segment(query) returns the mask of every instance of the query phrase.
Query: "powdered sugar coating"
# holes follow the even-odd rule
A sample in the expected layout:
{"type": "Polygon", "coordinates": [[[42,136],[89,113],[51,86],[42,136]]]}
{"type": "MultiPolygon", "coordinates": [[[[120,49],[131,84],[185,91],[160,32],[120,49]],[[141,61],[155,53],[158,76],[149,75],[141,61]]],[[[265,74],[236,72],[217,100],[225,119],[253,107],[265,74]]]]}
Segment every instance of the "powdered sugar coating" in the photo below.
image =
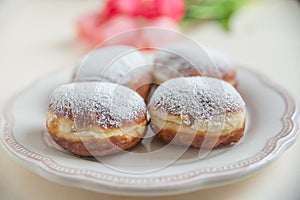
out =
{"type": "Polygon", "coordinates": [[[121,45],[112,46],[104,47],[96,49],[84,57],[77,65],[75,69],[74,76],[74,81],[78,82],[85,81],[96,81],[117,83],[122,84],[126,84],[131,81],[134,81],[138,79],[144,74],[150,72],[149,65],[143,55],[136,48],[129,46],[121,45]]]}
{"type": "Polygon", "coordinates": [[[226,75],[230,73],[234,70],[232,61],[225,55],[215,50],[208,48],[203,48],[195,43],[187,43],[179,42],[177,43],[173,43],[168,45],[157,53],[155,61],[154,69],[154,73],[158,76],[165,81],[171,78],[186,76],[191,76],[197,74],[210,77],[221,78],[226,75]]]}
{"type": "Polygon", "coordinates": [[[235,65],[233,61],[226,55],[221,52],[211,48],[205,47],[205,50],[207,54],[215,65],[222,75],[225,74],[230,73],[233,69],[234,71],[234,65],[235,65]]]}
{"type": "Polygon", "coordinates": [[[105,128],[112,128],[110,127],[118,128],[140,122],[146,120],[146,106],[143,99],[134,91],[126,87],[112,83],[96,82],[81,82],[79,83],[75,83],[63,85],[54,90],[51,95],[50,98],[49,110],[52,111],[55,116],[69,119],[73,119],[78,127],[76,128],[83,128],[95,125],[105,128]]]}
{"type": "Polygon", "coordinates": [[[161,84],[154,93],[149,104],[149,111],[158,111],[166,115],[176,115],[181,116],[185,123],[189,125],[206,123],[216,119],[220,121],[230,114],[245,110],[245,102],[233,86],[228,83],[218,79],[206,77],[182,77],[172,79],[161,84]]]}

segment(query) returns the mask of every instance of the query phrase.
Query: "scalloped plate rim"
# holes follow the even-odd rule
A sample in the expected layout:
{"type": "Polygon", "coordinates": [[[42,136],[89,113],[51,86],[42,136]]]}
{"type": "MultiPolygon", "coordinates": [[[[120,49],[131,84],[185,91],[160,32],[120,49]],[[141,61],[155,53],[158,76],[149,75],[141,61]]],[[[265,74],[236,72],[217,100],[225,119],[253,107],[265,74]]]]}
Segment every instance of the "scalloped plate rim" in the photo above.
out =
{"type": "MultiPolygon", "coordinates": [[[[263,149],[270,146],[270,141],[283,133],[286,128],[288,129],[287,135],[281,137],[277,139],[271,152],[262,159],[256,162],[238,168],[216,172],[210,171],[216,175],[201,181],[201,176],[204,172],[192,171],[186,179],[172,181],[172,184],[168,184],[161,186],[145,188],[145,185],[128,185],[113,183],[108,183],[96,176],[90,176],[94,173],[90,170],[82,170],[90,173],[67,174],[54,170],[53,165],[58,165],[49,157],[39,155],[35,157],[38,153],[32,152],[19,145],[13,136],[12,130],[14,123],[12,108],[14,101],[24,93],[34,87],[34,84],[42,80],[42,78],[35,81],[23,90],[11,98],[6,105],[3,110],[1,118],[1,143],[4,148],[19,164],[49,180],[62,184],[110,194],[129,195],[144,195],[151,196],[162,195],[179,194],[216,186],[222,185],[245,178],[251,175],[255,172],[267,166],[273,161],[277,159],[283,152],[295,142],[297,136],[299,111],[298,105],[292,97],[282,88],[264,76],[247,68],[243,67],[239,69],[245,70],[258,78],[260,82],[278,93],[284,100],[286,110],[281,120],[284,126],[281,132],[270,138],[263,149]],[[34,155],[31,158],[19,152],[25,150],[34,155]],[[12,145],[16,145],[19,149],[17,152],[12,145]],[[179,183],[185,183],[184,187],[179,183]],[[74,180],[82,180],[77,182],[74,180]],[[278,145],[279,141],[282,144],[278,145]]],[[[183,174],[177,177],[185,177],[183,174]]],[[[119,177],[120,181],[124,177],[119,177]]],[[[258,155],[258,154],[251,157],[252,158],[258,155]]],[[[99,172],[94,172],[100,175],[99,172]]]]}

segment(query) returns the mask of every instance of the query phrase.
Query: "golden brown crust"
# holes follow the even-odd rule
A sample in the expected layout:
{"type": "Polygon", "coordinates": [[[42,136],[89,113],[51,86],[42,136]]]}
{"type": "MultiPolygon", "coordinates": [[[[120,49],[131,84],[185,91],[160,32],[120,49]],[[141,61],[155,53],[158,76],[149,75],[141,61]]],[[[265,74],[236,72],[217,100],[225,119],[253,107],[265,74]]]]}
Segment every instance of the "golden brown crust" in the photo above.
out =
{"type": "Polygon", "coordinates": [[[74,154],[82,156],[102,156],[114,154],[123,150],[128,149],[134,146],[139,143],[142,139],[142,138],[130,136],[114,136],[107,138],[99,139],[77,140],[70,140],[63,137],[58,137],[56,133],[49,132],[54,141],[66,150],[74,154]]]}
{"type": "Polygon", "coordinates": [[[140,94],[145,101],[146,102],[147,102],[150,89],[151,89],[151,84],[146,84],[134,90],[139,94],[140,94]]]}
{"type": "Polygon", "coordinates": [[[232,70],[230,73],[226,74],[223,75],[222,80],[223,80],[231,84],[232,86],[237,87],[238,83],[236,79],[236,74],[235,70],[232,70]]]}
{"type": "Polygon", "coordinates": [[[125,85],[129,88],[136,91],[139,95],[140,94],[145,101],[146,102],[147,102],[148,96],[153,82],[152,78],[152,74],[150,72],[149,74],[142,77],[141,78],[139,81],[135,82],[131,82],[125,85]]]}
{"type": "Polygon", "coordinates": [[[171,143],[176,145],[189,146],[197,148],[215,148],[217,147],[229,145],[229,144],[238,142],[243,136],[244,134],[245,125],[241,128],[225,134],[215,135],[208,135],[207,133],[198,131],[194,134],[187,132],[180,132],[174,127],[173,129],[169,128],[167,128],[160,130],[157,134],[158,138],[167,143],[171,143]],[[178,134],[180,134],[176,137],[174,137],[178,134]],[[205,143],[203,143],[204,141],[205,139],[205,143]]]}
{"type": "MultiPolygon", "coordinates": [[[[69,124],[69,122],[72,126],[75,122],[69,119],[57,118],[51,118],[47,117],[47,121],[46,125],[49,133],[52,138],[55,142],[66,150],[74,154],[82,156],[99,156],[110,155],[132,147],[139,143],[141,141],[146,129],[146,119],[139,124],[134,125],[142,127],[138,132],[133,135],[125,135],[126,129],[118,128],[122,130],[119,135],[109,135],[117,129],[105,129],[105,130],[100,127],[95,127],[99,133],[103,131],[103,135],[107,134],[107,137],[92,137],[94,136],[86,137],[81,137],[73,133],[76,133],[71,130],[62,128],[63,124],[69,124]]],[[[52,115],[51,111],[48,116],[52,115]]]]}

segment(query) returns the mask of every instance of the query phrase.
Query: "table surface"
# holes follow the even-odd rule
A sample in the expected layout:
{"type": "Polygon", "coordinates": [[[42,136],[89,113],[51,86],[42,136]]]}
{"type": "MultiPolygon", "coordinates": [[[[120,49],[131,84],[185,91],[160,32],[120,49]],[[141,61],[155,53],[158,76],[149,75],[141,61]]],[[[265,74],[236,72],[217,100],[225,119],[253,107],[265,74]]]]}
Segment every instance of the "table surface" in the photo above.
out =
{"type": "MultiPolygon", "coordinates": [[[[77,17],[81,14],[101,6],[99,1],[92,0],[86,1],[67,0],[61,1],[46,1],[30,0],[26,1],[14,0],[9,6],[2,2],[8,9],[0,9],[0,95],[0,109],[4,106],[6,101],[14,94],[41,76],[61,67],[62,68],[73,63],[88,50],[84,45],[77,42],[75,36],[74,23],[77,17]]],[[[185,32],[202,44],[216,48],[227,53],[237,62],[266,75],[283,86],[298,100],[300,99],[300,58],[299,54],[300,50],[300,6],[296,1],[288,0],[267,0],[254,2],[237,14],[232,21],[232,32],[224,32],[216,23],[206,23],[185,32]]],[[[239,182],[223,186],[175,196],[167,196],[161,199],[209,199],[248,200],[252,199],[293,200],[300,199],[299,187],[300,183],[300,139],[271,165],[248,178],[239,182]]],[[[0,147],[0,199],[16,199],[20,200],[31,199],[70,199],[74,200],[85,199],[151,199],[151,197],[125,197],[113,196],[61,185],[47,180],[25,169],[18,164],[0,147]]]]}

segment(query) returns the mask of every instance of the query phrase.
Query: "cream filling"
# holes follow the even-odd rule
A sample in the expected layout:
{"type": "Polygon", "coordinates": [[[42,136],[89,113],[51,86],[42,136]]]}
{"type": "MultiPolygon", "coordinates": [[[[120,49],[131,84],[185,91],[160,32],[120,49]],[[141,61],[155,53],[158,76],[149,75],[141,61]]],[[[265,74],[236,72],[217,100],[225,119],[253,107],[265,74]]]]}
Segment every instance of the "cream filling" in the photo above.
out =
{"type": "Polygon", "coordinates": [[[226,115],[223,119],[212,121],[205,123],[197,123],[197,119],[194,124],[190,124],[183,118],[185,117],[180,117],[172,115],[168,115],[164,114],[159,111],[153,111],[153,109],[150,113],[151,117],[151,122],[159,131],[166,128],[177,129],[181,132],[185,132],[193,134],[198,131],[203,132],[210,135],[217,135],[229,133],[236,130],[243,128],[246,118],[246,110],[235,114],[226,115]]]}
{"type": "Polygon", "coordinates": [[[57,126],[58,130],[56,134],[58,137],[62,137],[72,139],[79,139],[86,138],[84,139],[92,138],[96,138],[103,139],[108,138],[114,136],[124,136],[141,137],[145,134],[146,126],[146,121],[142,124],[124,128],[120,128],[108,129],[100,128],[96,126],[87,127],[82,129],[83,130],[77,130],[74,121],[67,119],[60,118],[59,121],[52,113],[48,113],[47,118],[47,123],[49,128],[51,123],[54,119],[58,122],[54,122],[57,126]]]}

